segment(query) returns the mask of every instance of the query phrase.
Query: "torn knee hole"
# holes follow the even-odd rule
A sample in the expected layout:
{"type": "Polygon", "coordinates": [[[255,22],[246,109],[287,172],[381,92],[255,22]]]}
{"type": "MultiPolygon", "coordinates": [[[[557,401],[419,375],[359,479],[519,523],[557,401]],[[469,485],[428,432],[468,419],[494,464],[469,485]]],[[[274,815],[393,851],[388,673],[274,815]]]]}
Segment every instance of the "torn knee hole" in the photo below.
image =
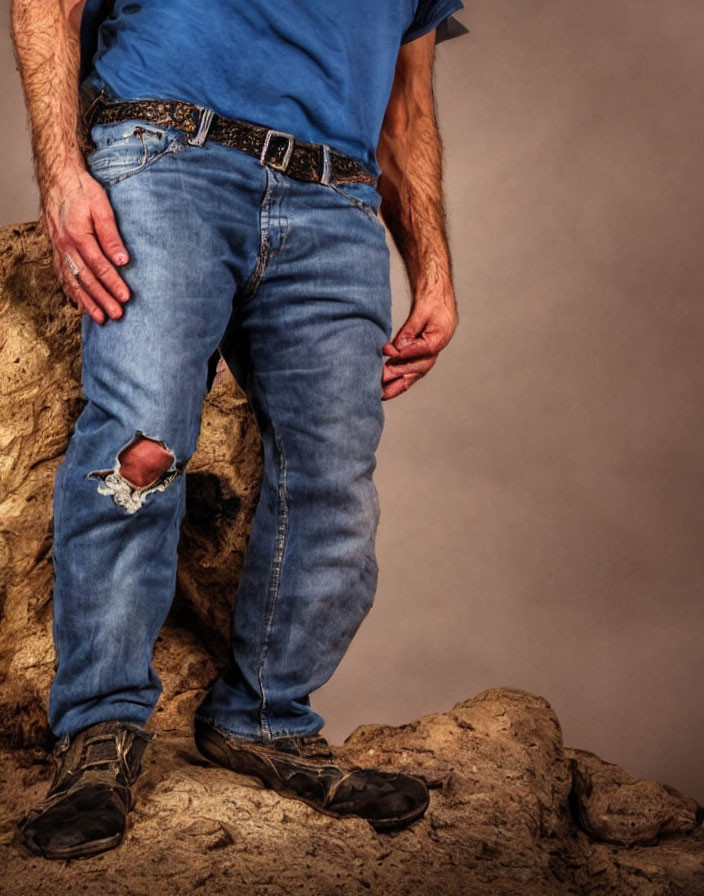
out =
{"type": "Polygon", "coordinates": [[[98,493],[112,496],[116,504],[124,509],[129,513],[133,513],[142,507],[148,495],[156,491],[164,491],[171,482],[183,472],[184,464],[176,464],[174,455],[163,442],[148,437],[138,431],[132,441],[118,452],[114,469],[100,470],[88,474],[86,478],[95,478],[99,480],[98,493]]]}
{"type": "Polygon", "coordinates": [[[144,436],[140,434],[124,449],[118,455],[119,471],[124,479],[137,488],[142,488],[154,482],[171,467],[175,457],[162,443],[144,436]]]}

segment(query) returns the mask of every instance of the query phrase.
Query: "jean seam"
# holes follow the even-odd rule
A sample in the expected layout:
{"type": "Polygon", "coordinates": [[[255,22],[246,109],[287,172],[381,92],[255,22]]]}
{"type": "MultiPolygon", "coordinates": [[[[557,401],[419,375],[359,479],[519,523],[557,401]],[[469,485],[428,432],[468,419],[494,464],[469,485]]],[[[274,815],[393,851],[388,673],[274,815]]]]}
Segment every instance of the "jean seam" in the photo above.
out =
{"type": "Polygon", "coordinates": [[[286,728],[270,734],[265,738],[258,738],[253,736],[245,735],[223,726],[219,723],[211,716],[196,712],[194,718],[198,721],[202,722],[211,727],[218,732],[235,740],[245,743],[258,743],[265,744],[277,738],[303,737],[320,734],[320,729],[317,725],[315,729],[304,733],[286,728]]]}
{"type": "MultiPolygon", "coordinates": [[[[65,467],[62,474],[61,483],[60,512],[59,519],[59,528],[54,520],[54,532],[61,531],[61,523],[65,514],[66,496],[66,486],[67,470],[65,467]]],[[[60,664],[60,651],[58,645],[58,638],[56,635],[56,613],[54,612],[52,620],[53,638],[55,654],[54,669],[55,676],[60,664]]],[[[64,464],[67,465],[67,460],[64,458],[64,464]]]]}
{"type": "Polygon", "coordinates": [[[259,219],[260,233],[258,256],[252,273],[242,289],[242,294],[238,303],[241,307],[253,297],[264,275],[270,256],[270,209],[274,184],[267,168],[266,175],[266,184],[265,193],[261,203],[259,219]]]}
{"type": "Polygon", "coordinates": [[[289,513],[286,484],[287,469],[285,451],[281,440],[267,409],[264,408],[272,434],[274,446],[274,452],[278,462],[277,525],[269,577],[268,593],[269,603],[265,619],[260,646],[260,659],[257,673],[260,692],[259,720],[261,730],[271,737],[271,731],[267,716],[268,709],[264,679],[264,669],[268,653],[278,597],[283,561],[288,533],[289,513]]]}
{"type": "Polygon", "coordinates": [[[362,211],[375,222],[379,223],[378,215],[372,206],[365,203],[356,197],[350,194],[335,184],[330,183],[327,186],[334,191],[346,199],[355,207],[362,211]]]}

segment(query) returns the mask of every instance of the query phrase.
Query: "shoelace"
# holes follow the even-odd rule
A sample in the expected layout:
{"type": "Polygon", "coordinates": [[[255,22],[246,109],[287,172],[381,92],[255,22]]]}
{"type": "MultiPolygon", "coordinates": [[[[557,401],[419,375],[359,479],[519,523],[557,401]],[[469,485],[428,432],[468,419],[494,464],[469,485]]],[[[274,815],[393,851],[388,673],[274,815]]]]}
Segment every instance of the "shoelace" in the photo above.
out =
{"type": "Polygon", "coordinates": [[[313,735],[293,739],[299,751],[300,756],[307,758],[314,758],[331,759],[333,755],[328,742],[325,737],[318,735],[313,735]]]}

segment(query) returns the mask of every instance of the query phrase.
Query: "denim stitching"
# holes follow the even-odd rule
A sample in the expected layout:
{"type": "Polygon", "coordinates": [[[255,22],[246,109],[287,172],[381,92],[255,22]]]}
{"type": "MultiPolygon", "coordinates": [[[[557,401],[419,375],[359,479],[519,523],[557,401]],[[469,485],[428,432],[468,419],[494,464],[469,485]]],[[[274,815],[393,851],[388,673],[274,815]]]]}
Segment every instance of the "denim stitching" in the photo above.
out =
{"type": "Polygon", "coordinates": [[[142,147],[142,158],[139,164],[133,168],[116,177],[100,177],[100,170],[93,172],[89,165],[89,169],[96,179],[100,179],[105,186],[111,186],[132,176],[149,167],[156,161],[170,153],[175,153],[187,147],[185,143],[177,137],[173,137],[163,149],[150,156],[145,142],[143,136],[143,129],[137,126],[134,131],[138,134],[142,147]]]}
{"type": "Polygon", "coordinates": [[[260,241],[257,259],[253,272],[243,288],[239,303],[243,304],[253,297],[263,277],[270,255],[270,236],[269,232],[271,199],[274,183],[268,169],[266,169],[266,189],[260,208],[260,241]]]}
{"type": "MultiPolygon", "coordinates": [[[[55,676],[58,672],[60,661],[60,654],[56,613],[52,614],[52,631],[54,646],[54,670],[55,676]]],[[[66,498],[66,488],[67,470],[64,469],[61,481],[61,489],[60,512],[58,527],[55,520],[54,527],[54,531],[61,531],[61,523],[65,514],[66,498]]]]}
{"type": "Polygon", "coordinates": [[[259,712],[261,729],[268,737],[272,737],[270,725],[266,717],[268,707],[264,685],[264,668],[268,652],[276,607],[288,530],[289,514],[286,486],[286,476],[287,470],[285,453],[281,440],[267,411],[267,415],[273,436],[274,448],[278,463],[278,499],[276,536],[272,558],[268,593],[270,601],[269,608],[265,620],[260,649],[260,661],[258,669],[258,679],[261,695],[259,712]]]}
{"type": "Polygon", "coordinates": [[[378,216],[373,207],[365,203],[336,185],[331,183],[328,186],[346,199],[355,207],[364,212],[375,222],[380,223],[378,216]]]}
{"type": "Polygon", "coordinates": [[[316,735],[320,733],[320,729],[317,727],[308,731],[301,732],[296,730],[292,730],[287,728],[272,732],[266,738],[256,737],[249,734],[245,735],[223,726],[212,717],[196,711],[194,718],[208,725],[221,734],[232,739],[242,743],[256,743],[267,744],[273,739],[287,737],[304,737],[312,735],[316,735]]]}

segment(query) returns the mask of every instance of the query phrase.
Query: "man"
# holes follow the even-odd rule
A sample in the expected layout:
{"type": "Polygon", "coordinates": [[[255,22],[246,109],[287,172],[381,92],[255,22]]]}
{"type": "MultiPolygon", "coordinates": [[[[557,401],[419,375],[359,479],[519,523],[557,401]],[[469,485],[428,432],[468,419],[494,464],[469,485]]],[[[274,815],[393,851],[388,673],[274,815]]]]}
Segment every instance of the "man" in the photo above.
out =
{"type": "Polygon", "coordinates": [[[457,319],[442,207],[441,160],[432,89],[435,28],[463,4],[458,0],[282,2],[223,0],[198,6],[185,0],[87,0],[13,0],[13,34],[30,116],[44,226],[51,238],[55,268],[67,293],[82,310],[84,408],[56,478],[54,500],[54,634],[57,664],[48,707],[58,769],[47,798],[21,824],[27,846],[51,859],[90,855],[117,845],[125,834],[131,792],[150,735],[143,728],[161,692],[151,653],[173,597],[179,527],[184,511],[186,465],[195,448],[210,359],[218,349],[251,399],[262,434],[264,477],[236,602],[230,662],[196,712],[196,745],[206,757],[332,815],[366,817],[379,831],[402,827],[422,816],[429,802],[425,784],[409,775],[336,766],[308,696],[332,675],[373,600],[377,575],[374,547],[378,510],[372,475],[382,424],[381,401],[398,396],[430,369],[454,332],[457,319]],[[388,253],[379,208],[404,258],[413,296],[411,314],[391,340],[388,253]],[[78,83],[86,100],[82,118],[93,146],[84,161],[77,135],[78,83]]]}

